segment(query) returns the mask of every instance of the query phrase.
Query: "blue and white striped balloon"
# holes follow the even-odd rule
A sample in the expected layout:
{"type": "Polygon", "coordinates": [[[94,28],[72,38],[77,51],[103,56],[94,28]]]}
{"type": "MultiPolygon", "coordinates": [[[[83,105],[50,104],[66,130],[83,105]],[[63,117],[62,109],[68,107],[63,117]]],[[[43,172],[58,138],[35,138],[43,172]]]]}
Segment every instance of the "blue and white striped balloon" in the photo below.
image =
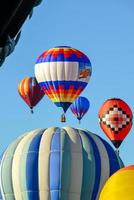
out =
{"type": "Polygon", "coordinates": [[[52,128],[34,130],[23,135],[15,140],[7,149],[2,157],[0,169],[0,188],[3,200],[97,200],[99,192],[107,179],[116,171],[123,166],[122,162],[108,143],[96,135],[86,130],[75,129],[70,127],[59,128],[55,127],[50,127],[52,128]]]}

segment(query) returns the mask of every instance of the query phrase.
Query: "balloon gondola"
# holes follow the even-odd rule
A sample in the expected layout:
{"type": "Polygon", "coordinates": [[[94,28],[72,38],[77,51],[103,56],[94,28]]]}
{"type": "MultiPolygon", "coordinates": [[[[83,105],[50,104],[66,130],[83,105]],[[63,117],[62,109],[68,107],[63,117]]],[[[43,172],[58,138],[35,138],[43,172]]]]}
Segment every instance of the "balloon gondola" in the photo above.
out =
{"type": "Polygon", "coordinates": [[[74,100],[77,99],[80,94],[88,84],[91,74],[92,70],[91,67],[91,63],[89,59],[85,54],[78,50],[71,47],[64,46],[60,46],[48,50],[41,54],[38,58],[35,65],[35,76],[38,82],[42,89],[45,93],[56,105],[57,106],[62,108],[63,110],[62,118],[64,122],[65,120],[65,114],[68,109],[74,100]]]}
{"type": "Polygon", "coordinates": [[[31,112],[32,114],[33,112],[33,107],[36,106],[39,101],[43,98],[44,94],[44,93],[41,89],[35,77],[25,77],[25,78],[21,80],[18,86],[18,92],[21,97],[26,103],[30,108],[31,112]]]}

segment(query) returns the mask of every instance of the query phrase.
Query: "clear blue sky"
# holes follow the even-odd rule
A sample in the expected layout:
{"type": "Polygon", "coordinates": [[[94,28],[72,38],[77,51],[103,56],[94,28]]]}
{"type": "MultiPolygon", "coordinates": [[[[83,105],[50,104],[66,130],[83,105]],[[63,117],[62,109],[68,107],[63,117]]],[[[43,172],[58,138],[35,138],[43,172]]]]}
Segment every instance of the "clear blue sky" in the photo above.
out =
{"type": "MultiPolygon", "coordinates": [[[[134,110],[134,30],[134,1],[132,0],[77,0],[43,0],[42,4],[34,9],[33,15],[31,19],[26,21],[22,29],[22,34],[19,42],[13,54],[8,57],[0,70],[0,150],[0,154],[7,146],[7,145],[17,137],[25,132],[37,128],[41,128],[53,126],[68,126],[85,128],[99,135],[108,141],[109,141],[100,128],[98,122],[98,111],[102,103],[108,98],[117,97],[121,98],[129,104],[132,110],[134,110]],[[71,46],[80,50],[87,54],[91,60],[93,73],[89,83],[82,95],[88,97],[91,103],[90,109],[80,126],[70,111],[67,114],[67,123],[63,124],[59,122],[60,112],[58,108],[46,97],[40,102],[34,110],[36,112],[32,116],[28,108],[18,94],[17,89],[18,83],[26,76],[34,76],[34,65],[37,58],[43,51],[58,45],[66,45],[71,46]]],[[[130,133],[122,144],[120,150],[120,155],[126,165],[130,164],[134,164],[134,158],[133,154],[134,150],[134,132],[133,127],[130,133]]]]}

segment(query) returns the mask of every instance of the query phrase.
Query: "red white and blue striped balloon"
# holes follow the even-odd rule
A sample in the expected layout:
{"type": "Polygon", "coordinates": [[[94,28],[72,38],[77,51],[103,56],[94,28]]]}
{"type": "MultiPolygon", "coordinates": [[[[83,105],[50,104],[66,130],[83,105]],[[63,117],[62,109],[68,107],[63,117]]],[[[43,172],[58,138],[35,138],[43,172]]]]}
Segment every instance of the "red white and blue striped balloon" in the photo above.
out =
{"type": "Polygon", "coordinates": [[[96,135],[86,130],[75,129],[68,127],[60,128],[53,127],[46,129],[38,129],[27,133],[16,139],[6,150],[2,158],[0,169],[0,187],[3,200],[4,199],[9,200],[97,200],[99,192],[107,179],[123,165],[120,159],[108,143],[96,135]]]}
{"type": "Polygon", "coordinates": [[[37,60],[35,66],[35,76],[38,82],[42,89],[45,93],[56,105],[56,106],[64,108],[63,109],[65,113],[73,101],[77,98],[87,85],[89,81],[92,72],[91,63],[89,59],[85,54],[78,50],[70,47],[64,46],[60,46],[58,47],[52,48],[42,53],[37,60]]]}

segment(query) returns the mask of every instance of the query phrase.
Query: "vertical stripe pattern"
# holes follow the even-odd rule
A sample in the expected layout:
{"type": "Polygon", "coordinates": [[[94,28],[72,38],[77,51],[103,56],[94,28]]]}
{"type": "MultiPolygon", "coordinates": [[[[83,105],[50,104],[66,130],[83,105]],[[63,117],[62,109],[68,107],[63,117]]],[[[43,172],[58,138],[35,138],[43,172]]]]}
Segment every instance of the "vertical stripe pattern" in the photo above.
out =
{"type": "Polygon", "coordinates": [[[3,200],[97,200],[101,189],[108,178],[123,165],[120,159],[108,143],[98,136],[86,130],[75,129],[70,127],[59,128],[57,127],[52,127],[45,129],[38,129],[27,133],[16,139],[6,150],[1,160],[0,171],[0,187],[1,195],[3,200]]]}
{"type": "Polygon", "coordinates": [[[21,80],[18,86],[18,92],[21,97],[26,103],[30,108],[32,108],[43,98],[44,94],[44,93],[41,89],[35,77],[25,77],[25,78],[21,80]]]}

